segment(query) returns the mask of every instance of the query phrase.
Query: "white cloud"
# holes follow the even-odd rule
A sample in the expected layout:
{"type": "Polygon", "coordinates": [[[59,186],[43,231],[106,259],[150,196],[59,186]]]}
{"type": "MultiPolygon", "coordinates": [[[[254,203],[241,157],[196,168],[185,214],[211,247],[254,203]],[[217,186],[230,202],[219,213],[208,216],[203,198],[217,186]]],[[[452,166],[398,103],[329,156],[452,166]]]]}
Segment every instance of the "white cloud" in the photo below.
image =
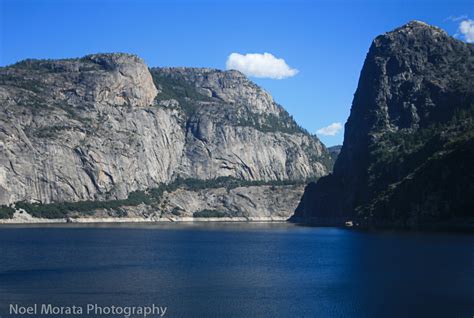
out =
{"type": "Polygon", "coordinates": [[[459,27],[459,32],[463,35],[466,42],[470,43],[474,43],[474,20],[468,19],[460,22],[459,27]]]}
{"type": "Polygon", "coordinates": [[[298,73],[298,69],[294,69],[287,65],[284,59],[276,57],[269,53],[259,54],[261,53],[245,54],[233,53],[228,56],[226,63],[226,68],[240,71],[248,76],[263,78],[282,79],[294,76],[298,73]]]}
{"type": "Polygon", "coordinates": [[[467,19],[468,16],[466,15],[454,16],[452,15],[448,17],[443,21],[451,21],[455,22],[461,20],[467,19]]]}
{"type": "Polygon", "coordinates": [[[340,132],[341,131],[343,127],[341,123],[339,122],[335,122],[326,127],[320,128],[322,129],[317,130],[317,134],[325,136],[334,136],[340,132]]]}

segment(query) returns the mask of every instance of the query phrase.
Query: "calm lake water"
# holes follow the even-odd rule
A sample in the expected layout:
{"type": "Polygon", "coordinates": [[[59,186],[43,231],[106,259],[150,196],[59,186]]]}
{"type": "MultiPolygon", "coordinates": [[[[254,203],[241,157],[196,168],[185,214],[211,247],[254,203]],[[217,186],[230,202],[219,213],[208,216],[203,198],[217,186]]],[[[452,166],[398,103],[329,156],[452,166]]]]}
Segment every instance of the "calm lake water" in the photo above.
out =
{"type": "Polygon", "coordinates": [[[474,236],[457,234],[369,233],[332,228],[303,227],[287,224],[215,224],[125,225],[0,227],[0,316],[8,318],[8,303],[31,305],[35,303],[51,303],[55,305],[84,305],[91,302],[106,306],[141,306],[154,304],[168,307],[165,317],[450,317],[472,318],[474,314],[474,236]]]}

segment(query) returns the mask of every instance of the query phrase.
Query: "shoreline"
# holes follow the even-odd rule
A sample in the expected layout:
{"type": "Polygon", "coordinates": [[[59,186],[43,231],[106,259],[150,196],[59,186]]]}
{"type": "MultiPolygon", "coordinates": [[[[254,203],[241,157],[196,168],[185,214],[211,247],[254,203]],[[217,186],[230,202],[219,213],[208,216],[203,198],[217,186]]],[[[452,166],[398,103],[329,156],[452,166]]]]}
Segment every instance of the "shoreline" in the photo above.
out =
{"type": "Polygon", "coordinates": [[[289,218],[285,217],[218,217],[200,218],[188,217],[166,218],[141,218],[137,217],[111,218],[95,218],[64,218],[56,219],[34,218],[26,218],[0,219],[0,225],[44,224],[99,224],[128,223],[145,223],[149,224],[156,223],[194,223],[192,222],[200,223],[213,222],[211,223],[228,222],[255,223],[287,223],[289,218]]]}

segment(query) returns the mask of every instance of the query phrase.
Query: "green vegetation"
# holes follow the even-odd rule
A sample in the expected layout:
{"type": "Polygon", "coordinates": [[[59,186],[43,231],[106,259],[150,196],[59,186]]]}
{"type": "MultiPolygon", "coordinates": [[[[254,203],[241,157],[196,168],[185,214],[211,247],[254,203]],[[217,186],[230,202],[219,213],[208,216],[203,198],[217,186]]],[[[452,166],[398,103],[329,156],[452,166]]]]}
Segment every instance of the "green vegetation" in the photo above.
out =
{"type": "Polygon", "coordinates": [[[78,59],[74,58],[69,58],[57,60],[53,59],[26,59],[18,62],[9,66],[10,67],[19,70],[24,70],[30,72],[40,72],[55,73],[70,72],[68,65],[77,61],[80,62],[79,67],[79,71],[95,71],[101,69],[101,65],[91,60],[89,56],[78,59]]]}
{"type": "Polygon", "coordinates": [[[34,59],[28,58],[30,59],[25,59],[17,62],[11,65],[11,67],[18,68],[26,69],[31,70],[39,69],[41,65],[40,62],[43,61],[38,59],[34,59]]]}
{"type": "Polygon", "coordinates": [[[174,207],[171,212],[171,214],[175,215],[176,216],[181,216],[181,209],[177,207],[174,207]]]}
{"type": "Polygon", "coordinates": [[[30,214],[36,217],[47,218],[64,218],[69,216],[73,212],[85,215],[92,215],[96,209],[103,209],[112,210],[117,209],[123,206],[136,206],[142,203],[150,204],[151,203],[149,195],[142,191],[136,191],[129,194],[128,198],[123,200],[95,201],[64,202],[52,203],[48,204],[34,203],[19,202],[15,204],[16,208],[22,208],[30,214]]]}
{"type": "Polygon", "coordinates": [[[239,187],[258,186],[268,185],[275,186],[295,185],[302,184],[306,184],[309,180],[283,180],[261,181],[255,181],[238,179],[233,177],[227,176],[229,177],[220,177],[213,179],[204,180],[188,178],[189,179],[178,178],[172,183],[165,186],[167,191],[173,191],[179,188],[183,188],[187,190],[193,191],[197,191],[202,189],[215,188],[225,188],[229,190],[239,187]]]}
{"type": "Polygon", "coordinates": [[[215,210],[202,210],[200,211],[194,212],[193,215],[194,218],[218,218],[227,217],[228,215],[227,213],[215,210]]]}
{"type": "MultiPolygon", "coordinates": [[[[187,179],[179,178],[169,184],[162,184],[156,188],[152,188],[146,191],[135,191],[129,194],[127,199],[119,200],[97,201],[62,202],[46,204],[19,202],[15,204],[16,208],[21,208],[33,216],[43,218],[65,218],[74,215],[93,215],[94,211],[98,209],[104,209],[116,212],[120,208],[126,206],[136,206],[142,204],[153,205],[159,203],[164,192],[171,192],[180,188],[192,191],[196,191],[208,188],[219,188],[224,187],[228,190],[238,187],[247,186],[258,186],[265,185],[280,186],[287,185],[306,184],[307,180],[303,181],[253,181],[241,180],[231,177],[221,177],[209,180],[187,179]]],[[[14,209],[6,207],[0,207],[0,218],[9,218],[13,215],[14,209]]],[[[177,216],[181,213],[177,210],[172,213],[177,216]]],[[[120,216],[125,216],[122,211],[120,216]]]]}
{"type": "Polygon", "coordinates": [[[297,124],[293,118],[289,113],[282,109],[279,116],[272,114],[258,114],[247,111],[236,120],[236,126],[252,127],[260,131],[265,132],[282,132],[291,134],[296,133],[301,133],[309,135],[309,132],[297,124]]]}
{"type": "Polygon", "coordinates": [[[274,186],[297,185],[301,185],[315,180],[284,180],[262,181],[255,181],[238,179],[230,176],[228,177],[218,177],[214,179],[203,180],[191,178],[182,178],[178,177],[174,182],[167,184],[162,184],[158,187],[152,188],[146,191],[145,195],[149,196],[151,202],[160,200],[164,192],[172,192],[178,189],[183,189],[191,191],[198,191],[203,189],[222,188],[226,188],[228,192],[230,190],[238,187],[261,186],[267,185],[274,186]]]}
{"type": "Polygon", "coordinates": [[[16,75],[12,75],[2,74],[0,77],[0,85],[6,85],[20,88],[31,91],[35,93],[40,93],[43,85],[44,84],[37,80],[24,78],[20,76],[16,75]]]}
{"type": "Polygon", "coordinates": [[[34,135],[39,138],[53,138],[57,136],[59,132],[69,129],[71,127],[64,125],[55,125],[51,126],[48,126],[39,128],[34,131],[34,135]]]}
{"type": "Polygon", "coordinates": [[[385,180],[385,184],[379,184],[378,188],[384,188],[387,184],[395,182],[402,176],[406,175],[422,164],[436,153],[440,151],[445,151],[464,141],[474,137],[474,104],[471,108],[465,109],[459,109],[455,111],[451,119],[444,123],[436,123],[424,128],[420,128],[415,131],[409,130],[385,133],[370,149],[370,155],[373,160],[369,170],[370,183],[375,184],[377,180],[385,180]]]}
{"type": "MultiPolygon", "coordinates": [[[[54,71],[58,68],[54,66],[56,65],[58,61],[57,60],[49,59],[30,59],[32,58],[23,60],[11,65],[10,67],[21,70],[25,70],[29,72],[38,71],[42,71],[49,72],[54,71]]],[[[61,61],[65,61],[67,60],[63,60],[61,61]]]]}
{"type": "Polygon", "coordinates": [[[61,105],[56,105],[57,107],[63,109],[61,110],[65,111],[69,118],[82,121],[82,117],[77,113],[73,106],[60,104],[61,105]]]}
{"type": "MultiPolygon", "coordinates": [[[[332,171],[335,163],[335,161],[332,157],[328,152],[324,153],[324,152],[319,156],[315,155],[313,150],[311,149],[307,149],[305,153],[309,154],[309,158],[310,162],[314,162],[312,163],[318,162],[320,163],[328,169],[328,171],[332,171]]],[[[313,181],[315,180],[310,180],[313,181]]]]}
{"type": "MultiPolygon", "coordinates": [[[[151,73],[156,87],[160,88],[161,92],[156,97],[157,101],[174,99],[179,102],[180,107],[189,119],[195,113],[197,102],[209,102],[211,101],[218,102],[219,98],[214,98],[201,94],[190,82],[186,80],[184,76],[177,74],[165,74],[152,69],[151,73]]],[[[252,127],[263,132],[272,132],[299,133],[310,134],[305,129],[298,125],[291,115],[280,106],[281,111],[279,116],[272,114],[257,114],[247,110],[239,114],[238,117],[230,115],[229,118],[236,126],[252,127]]],[[[244,107],[238,107],[241,112],[244,107]]]]}
{"type": "Polygon", "coordinates": [[[1,207],[0,205],[0,219],[8,219],[12,218],[15,211],[15,209],[11,207],[2,205],[1,207]]]}
{"type": "Polygon", "coordinates": [[[169,74],[164,74],[158,71],[151,70],[150,69],[155,86],[159,88],[161,91],[156,98],[157,101],[174,99],[178,101],[180,105],[180,107],[189,118],[196,110],[196,101],[211,101],[209,97],[198,92],[196,88],[181,76],[177,74],[173,75],[169,74]]]}
{"type": "Polygon", "coordinates": [[[31,100],[27,102],[20,102],[18,105],[19,107],[23,107],[29,110],[33,116],[35,116],[49,109],[49,106],[45,103],[42,101],[31,100]]]}

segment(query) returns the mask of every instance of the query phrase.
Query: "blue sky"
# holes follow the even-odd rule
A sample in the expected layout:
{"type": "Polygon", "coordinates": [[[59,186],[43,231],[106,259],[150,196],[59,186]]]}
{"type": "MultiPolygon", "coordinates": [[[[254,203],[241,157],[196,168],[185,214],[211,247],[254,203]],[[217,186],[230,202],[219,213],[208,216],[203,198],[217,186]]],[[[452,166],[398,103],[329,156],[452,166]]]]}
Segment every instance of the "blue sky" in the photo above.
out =
{"type": "MultiPolygon", "coordinates": [[[[443,28],[452,35],[458,33],[460,20],[454,21],[451,17],[464,16],[463,20],[474,19],[474,2],[465,0],[429,1],[425,0],[333,1],[274,0],[260,1],[198,1],[185,0],[165,1],[98,1],[78,0],[48,1],[0,0],[0,65],[7,65],[26,58],[53,58],[76,57],[99,52],[126,52],[138,54],[151,66],[181,66],[210,67],[225,69],[228,56],[232,53],[269,53],[284,60],[289,67],[299,71],[296,75],[283,79],[251,78],[271,93],[277,102],[283,105],[303,127],[312,133],[323,127],[339,122],[344,124],[348,116],[353,95],[364,59],[371,42],[374,37],[414,19],[421,20],[443,28]]],[[[334,136],[319,135],[323,142],[329,146],[342,143],[343,135],[342,131],[334,136]]]]}

